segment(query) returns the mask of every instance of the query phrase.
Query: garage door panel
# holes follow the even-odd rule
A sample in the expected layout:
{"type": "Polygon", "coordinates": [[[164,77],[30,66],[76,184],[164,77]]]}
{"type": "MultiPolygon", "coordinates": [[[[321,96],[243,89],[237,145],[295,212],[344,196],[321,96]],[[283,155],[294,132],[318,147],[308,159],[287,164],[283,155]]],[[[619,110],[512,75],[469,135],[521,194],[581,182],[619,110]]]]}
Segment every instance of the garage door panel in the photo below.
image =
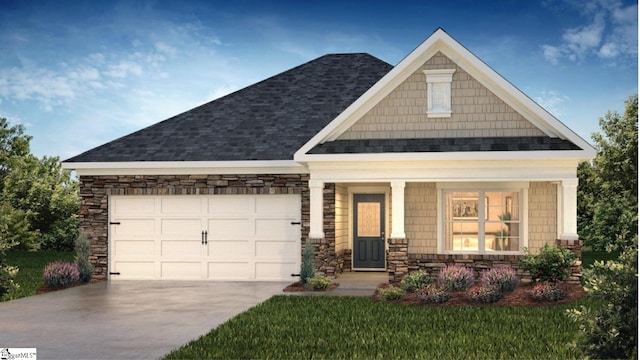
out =
{"type": "Polygon", "coordinates": [[[292,279],[291,274],[299,272],[299,267],[293,262],[262,262],[256,261],[255,268],[256,280],[275,280],[292,279]]]}
{"type": "Polygon", "coordinates": [[[155,265],[153,261],[144,262],[136,261],[138,262],[117,261],[114,265],[113,271],[120,273],[119,278],[122,279],[155,279],[155,265]]]}
{"type": "Polygon", "coordinates": [[[164,258],[168,257],[175,258],[188,258],[199,257],[201,252],[202,246],[201,240],[162,240],[161,245],[161,256],[164,258]]]}
{"type": "Polygon", "coordinates": [[[296,232],[299,232],[299,226],[291,225],[292,219],[256,219],[255,231],[256,237],[260,239],[271,240],[294,239],[296,232]]]}
{"type": "Polygon", "coordinates": [[[255,198],[250,196],[226,195],[220,195],[209,198],[209,213],[213,215],[234,214],[241,214],[245,215],[255,212],[255,198]]]}
{"type": "Polygon", "coordinates": [[[249,248],[250,248],[249,241],[245,240],[227,241],[219,240],[213,242],[209,242],[208,251],[208,257],[222,257],[226,258],[235,257],[244,257],[253,256],[253,255],[249,248]]]}
{"type": "Polygon", "coordinates": [[[153,215],[155,212],[155,198],[151,197],[131,196],[124,197],[115,197],[114,198],[111,204],[112,209],[112,213],[116,213],[120,215],[127,215],[131,214],[140,215],[153,215]]]}
{"type": "Polygon", "coordinates": [[[234,219],[210,219],[208,222],[208,237],[209,241],[224,240],[245,240],[254,234],[254,222],[248,218],[238,218],[234,219]]]}
{"type": "Polygon", "coordinates": [[[256,257],[267,258],[295,257],[297,254],[297,250],[294,242],[286,241],[271,241],[261,240],[256,242],[255,246],[256,250],[255,255],[256,257]]]}
{"type": "Polygon", "coordinates": [[[202,266],[200,261],[186,262],[188,261],[174,262],[170,262],[166,261],[161,263],[161,277],[167,279],[187,279],[191,280],[200,279],[202,276],[202,266]]]}
{"type": "Polygon", "coordinates": [[[272,196],[265,195],[256,198],[256,214],[271,216],[282,216],[282,215],[295,217],[299,215],[299,198],[296,196],[272,196]]]}
{"type": "Polygon", "coordinates": [[[124,220],[118,219],[113,219],[121,224],[114,227],[112,234],[115,238],[142,239],[142,238],[153,239],[155,234],[155,219],[128,219],[124,220]]]}
{"type": "Polygon", "coordinates": [[[123,259],[128,257],[131,258],[153,258],[155,255],[155,240],[144,240],[140,241],[136,240],[123,240],[121,241],[115,241],[113,249],[113,256],[123,259]]]}
{"type": "Polygon", "coordinates": [[[162,214],[199,214],[201,211],[201,203],[202,199],[197,196],[167,196],[161,198],[161,208],[162,214]]]}
{"type": "Polygon", "coordinates": [[[237,261],[235,262],[213,262],[208,264],[208,278],[218,280],[247,280],[251,279],[250,269],[251,269],[249,261],[241,262],[243,261],[237,261]]]}
{"type": "Polygon", "coordinates": [[[203,229],[200,219],[173,219],[161,219],[161,232],[163,236],[173,236],[180,235],[180,237],[191,238],[200,238],[203,229]]]}

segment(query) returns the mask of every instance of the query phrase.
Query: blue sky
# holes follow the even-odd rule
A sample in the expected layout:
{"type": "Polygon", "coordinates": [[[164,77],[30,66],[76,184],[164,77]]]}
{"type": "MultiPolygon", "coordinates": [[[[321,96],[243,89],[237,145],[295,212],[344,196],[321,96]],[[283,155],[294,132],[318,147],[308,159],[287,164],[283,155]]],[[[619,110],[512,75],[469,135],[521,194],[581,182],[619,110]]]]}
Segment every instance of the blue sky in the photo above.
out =
{"type": "Polygon", "coordinates": [[[624,111],[624,99],[638,91],[638,10],[636,1],[597,0],[403,1],[192,1],[23,1],[1,0],[0,5],[0,117],[5,117],[13,124],[22,123],[32,137],[32,150],[36,155],[58,156],[65,159],[328,53],[366,52],[395,65],[430,35],[436,28],[441,27],[508,80],[587,140],[591,133],[599,130],[598,121],[608,110],[624,111]]]}

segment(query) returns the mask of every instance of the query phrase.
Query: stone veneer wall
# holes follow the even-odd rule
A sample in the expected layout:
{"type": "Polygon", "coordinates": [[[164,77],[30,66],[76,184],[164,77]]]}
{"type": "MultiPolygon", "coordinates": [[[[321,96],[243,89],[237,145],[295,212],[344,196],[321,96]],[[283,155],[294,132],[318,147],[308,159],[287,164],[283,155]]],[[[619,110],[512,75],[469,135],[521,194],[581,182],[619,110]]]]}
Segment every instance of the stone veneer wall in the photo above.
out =
{"type": "Polygon", "coordinates": [[[336,193],[335,184],[331,183],[325,183],[323,191],[323,229],[325,236],[323,239],[311,239],[315,249],[314,264],[315,270],[318,275],[330,276],[334,277],[342,273],[344,264],[344,253],[336,253],[336,240],[335,217],[336,211],[335,207],[336,193]]]}
{"type": "MultiPolygon", "coordinates": [[[[302,223],[301,232],[302,250],[309,233],[309,201],[308,174],[290,174],[256,175],[153,175],[135,176],[131,175],[111,176],[80,176],[80,227],[88,236],[91,246],[90,260],[94,267],[94,278],[103,279],[107,278],[108,264],[108,196],[113,195],[203,195],[226,194],[300,194],[302,200],[301,219],[302,223]]],[[[325,232],[331,234],[330,230],[325,226],[325,232]]]]}

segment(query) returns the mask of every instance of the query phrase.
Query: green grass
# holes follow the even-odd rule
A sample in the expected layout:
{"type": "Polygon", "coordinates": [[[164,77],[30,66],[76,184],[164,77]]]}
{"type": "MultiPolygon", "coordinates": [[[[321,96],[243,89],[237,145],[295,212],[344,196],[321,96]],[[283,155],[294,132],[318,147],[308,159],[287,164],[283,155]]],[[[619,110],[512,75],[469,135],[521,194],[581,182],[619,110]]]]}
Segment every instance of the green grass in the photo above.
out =
{"type": "MultiPolygon", "coordinates": [[[[411,307],[380,302],[361,297],[283,296],[275,297],[239,315],[207,334],[168,354],[164,359],[289,358],[383,358],[479,359],[527,359],[576,358],[577,354],[568,346],[577,336],[578,325],[566,318],[565,310],[578,304],[524,308],[520,307],[482,307],[460,306],[411,307]]],[[[584,299],[578,303],[589,305],[591,301],[584,299]]]]}
{"type": "Polygon", "coordinates": [[[69,261],[74,261],[75,252],[45,251],[30,252],[24,251],[11,251],[7,253],[7,261],[10,266],[17,266],[19,271],[14,280],[20,287],[4,295],[1,300],[4,301],[35,295],[37,289],[43,286],[42,274],[45,266],[49,263],[60,260],[69,261]]]}

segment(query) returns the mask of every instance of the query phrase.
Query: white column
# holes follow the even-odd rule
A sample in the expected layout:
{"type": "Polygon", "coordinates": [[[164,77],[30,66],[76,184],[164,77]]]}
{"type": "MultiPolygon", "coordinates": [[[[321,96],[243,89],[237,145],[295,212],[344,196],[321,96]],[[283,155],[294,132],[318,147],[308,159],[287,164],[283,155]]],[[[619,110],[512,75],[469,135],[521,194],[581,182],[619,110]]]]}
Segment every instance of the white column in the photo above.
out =
{"type": "Polygon", "coordinates": [[[312,239],[323,239],[325,235],[323,231],[323,208],[324,210],[323,201],[323,192],[324,184],[322,181],[314,180],[309,180],[310,196],[310,230],[309,237],[312,239]]]}
{"type": "Polygon", "coordinates": [[[396,239],[403,239],[406,237],[405,230],[405,186],[406,182],[402,180],[391,181],[392,193],[392,232],[389,238],[396,239]]]}
{"type": "Polygon", "coordinates": [[[562,192],[557,195],[562,197],[562,208],[557,211],[562,214],[562,232],[559,239],[566,240],[578,240],[579,238],[577,231],[577,194],[578,178],[571,178],[569,179],[563,179],[561,183],[562,192]]]}

